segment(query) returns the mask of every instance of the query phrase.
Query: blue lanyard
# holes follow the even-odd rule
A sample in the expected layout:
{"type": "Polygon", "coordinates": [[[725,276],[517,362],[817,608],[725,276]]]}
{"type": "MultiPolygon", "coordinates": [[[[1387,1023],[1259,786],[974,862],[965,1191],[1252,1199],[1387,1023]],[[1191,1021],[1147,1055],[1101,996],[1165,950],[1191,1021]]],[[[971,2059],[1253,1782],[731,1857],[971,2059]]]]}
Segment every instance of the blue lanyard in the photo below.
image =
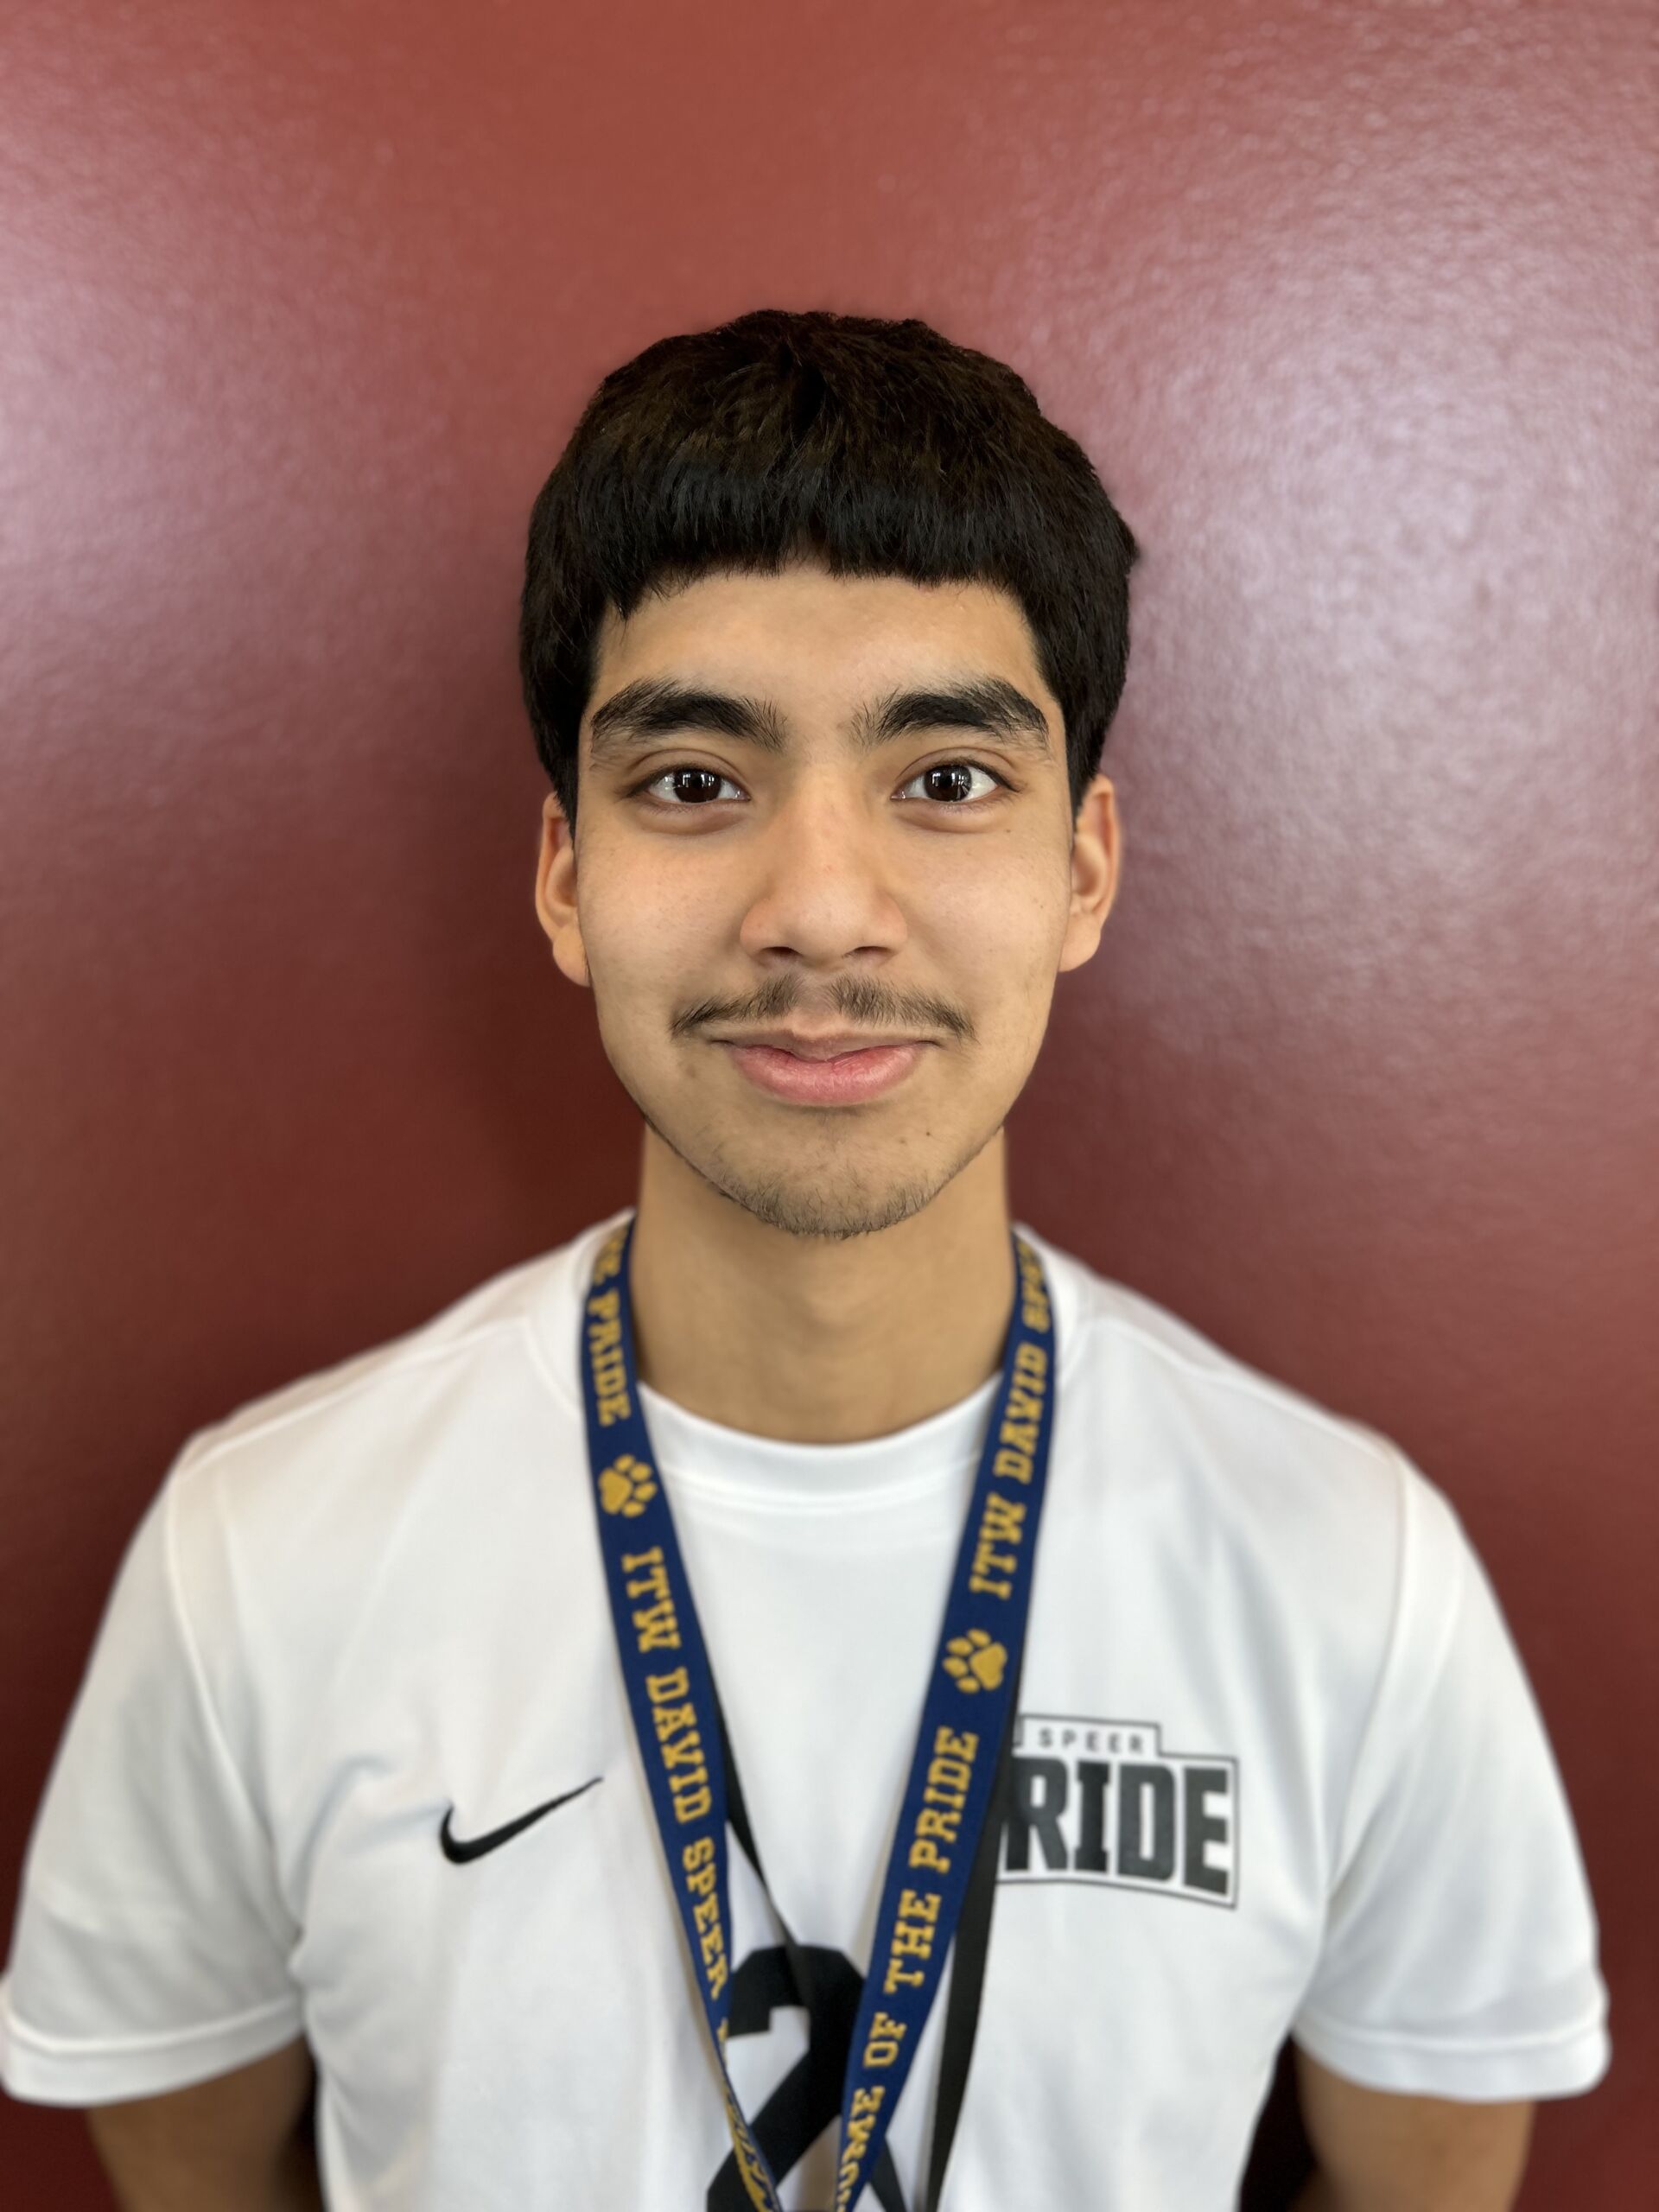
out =
{"type": "MultiPolygon", "coordinates": [[[[987,1811],[1023,1645],[1057,1390],[1056,1340],[1052,1300],[1036,1251],[1012,1230],[1017,1285],[998,1395],[984,1440],[884,1886],[849,2058],[841,2116],[835,2212],[852,2212],[878,2158],[938,1988],[987,1811]]],[[[665,1859],[715,2051],[738,2171],[757,2212],[782,2212],[775,2183],[734,2094],[726,2061],[731,1975],[726,1786],[710,1666],[639,1398],[629,1292],[632,1213],[601,1245],[583,1305],[579,1352],[596,1514],[619,1654],[665,1859]]]]}

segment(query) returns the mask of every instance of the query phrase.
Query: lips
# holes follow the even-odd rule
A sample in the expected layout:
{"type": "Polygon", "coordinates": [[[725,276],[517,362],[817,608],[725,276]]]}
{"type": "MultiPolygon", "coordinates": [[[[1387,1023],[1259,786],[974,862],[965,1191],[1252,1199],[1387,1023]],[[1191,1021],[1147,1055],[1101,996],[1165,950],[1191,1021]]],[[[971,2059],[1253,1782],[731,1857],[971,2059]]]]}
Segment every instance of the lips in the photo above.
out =
{"type": "Polygon", "coordinates": [[[888,1092],[905,1079],[928,1047],[917,1040],[842,1049],[810,1057],[802,1051],[759,1044],[721,1042],[721,1047],[749,1081],[774,1096],[800,1103],[827,1105],[858,1103],[888,1092]]]}
{"type": "Polygon", "coordinates": [[[763,1048],[784,1052],[805,1060],[820,1062],[871,1050],[897,1048],[921,1041],[913,1039],[878,1034],[862,1035],[844,1033],[817,1039],[780,1031],[753,1033],[715,1041],[745,1049],[763,1048]]]}

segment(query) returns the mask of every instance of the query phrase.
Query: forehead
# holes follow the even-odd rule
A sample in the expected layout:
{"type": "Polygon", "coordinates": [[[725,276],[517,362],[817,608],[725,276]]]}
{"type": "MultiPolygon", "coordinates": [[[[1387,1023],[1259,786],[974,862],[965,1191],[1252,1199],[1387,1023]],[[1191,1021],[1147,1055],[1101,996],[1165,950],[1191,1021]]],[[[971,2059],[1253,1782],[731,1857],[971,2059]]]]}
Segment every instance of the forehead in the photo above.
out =
{"type": "Polygon", "coordinates": [[[651,673],[691,675],[708,682],[724,676],[753,687],[831,689],[851,695],[903,674],[1001,673],[1054,705],[1039,675],[1036,643],[1019,601],[1007,590],[977,581],[919,585],[903,576],[836,576],[815,563],[801,562],[772,573],[713,571],[666,593],[649,593],[625,622],[607,603],[597,639],[593,689],[594,702],[625,682],[651,673]]]}

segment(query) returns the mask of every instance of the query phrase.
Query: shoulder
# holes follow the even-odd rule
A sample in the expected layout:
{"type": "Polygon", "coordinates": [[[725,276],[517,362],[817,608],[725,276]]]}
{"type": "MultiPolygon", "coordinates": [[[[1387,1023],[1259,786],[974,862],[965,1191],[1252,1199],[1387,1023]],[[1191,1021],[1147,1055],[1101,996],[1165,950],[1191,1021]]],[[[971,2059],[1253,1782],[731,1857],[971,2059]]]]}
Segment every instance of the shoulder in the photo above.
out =
{"type": "Polygon", "coordinates": [[[1151,1297],[1102,1274],[1090,1264],[1045,1240],[1035,1239],[1049,1269],[1067,1342],[1060,1347],[1064,1387],[1121,1422],[1147,1421],[1179,1434],[1190,1461],[1224,1458],[1230,1477],[1329,1487],[1333,1484],[1394,1501],[1414,1469],[1396,1442],[1363,1419],[1342,1412],[1243,1359],[1151,1297]]]}
{"type": "Polygon", "coordinates": [[[1267,1583],[1303,1612],[1380,1662],[1382,1647],[1403,1637],[1428,1653],[1453,1616],[1471,1554],[1451,1501],[1392,1436],[1254,1366],[1160,1304],[1042,1239],[1037,1239],[1073,1344],[1061,1348],[1062,1402],[1085,1427],[1082,1442],[1119,1497],[1240,1576],[1267,1583]]]}
{"type": "Polygon", "coordinates": [[[319,1578],[327,1571],[323,1540],[340,1563],[382,1544],[418,1501],[441,1496],[454,1505],[468,1484],[479,1494],[496,1465],[563,1419],[580,1413],[574,1394],[574,1347],[581,1264],[618,1215],[552,1249],[495,1274],[412,1329],[248,1401],[188,1437],[168,1471],[162,1500],[182,1582],[205,1591],[230,1573],[228,1553],[272,1569],[299,1551],[319,1578]]]}

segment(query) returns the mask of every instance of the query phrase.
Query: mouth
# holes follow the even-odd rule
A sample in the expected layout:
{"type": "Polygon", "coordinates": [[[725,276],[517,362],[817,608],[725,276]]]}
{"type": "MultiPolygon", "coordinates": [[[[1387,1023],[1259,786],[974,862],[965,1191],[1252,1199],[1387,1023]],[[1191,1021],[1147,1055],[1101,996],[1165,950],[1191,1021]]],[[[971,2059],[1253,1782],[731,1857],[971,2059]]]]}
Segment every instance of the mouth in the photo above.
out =
{"type": "Polygon", "coordinates": [[[733,1038],[716,1038],[712,1041],[743,1047],[764,1046],[806,1060],[822,1061],[866,1050],[924,1042],[922,1039],[903,1036],[891,1037],[877,1033],[836,1032],[828,1031],[814,1033],[783,1028],[769,1031],[751,1031],[733,1038]]]}
{"type": "Polygon", "coordinates": [[[743,1044],[715,1039],[749,1082],[774,1096],[798,1103],[820,1104],[853,1103],[881,1096],[900,1084],[929,1047],[919,1039],[824,1050],[828,1041],[810,1047],[810,1040],[799,1039],[798,1051],[768,1044],[743,1044]]]}

